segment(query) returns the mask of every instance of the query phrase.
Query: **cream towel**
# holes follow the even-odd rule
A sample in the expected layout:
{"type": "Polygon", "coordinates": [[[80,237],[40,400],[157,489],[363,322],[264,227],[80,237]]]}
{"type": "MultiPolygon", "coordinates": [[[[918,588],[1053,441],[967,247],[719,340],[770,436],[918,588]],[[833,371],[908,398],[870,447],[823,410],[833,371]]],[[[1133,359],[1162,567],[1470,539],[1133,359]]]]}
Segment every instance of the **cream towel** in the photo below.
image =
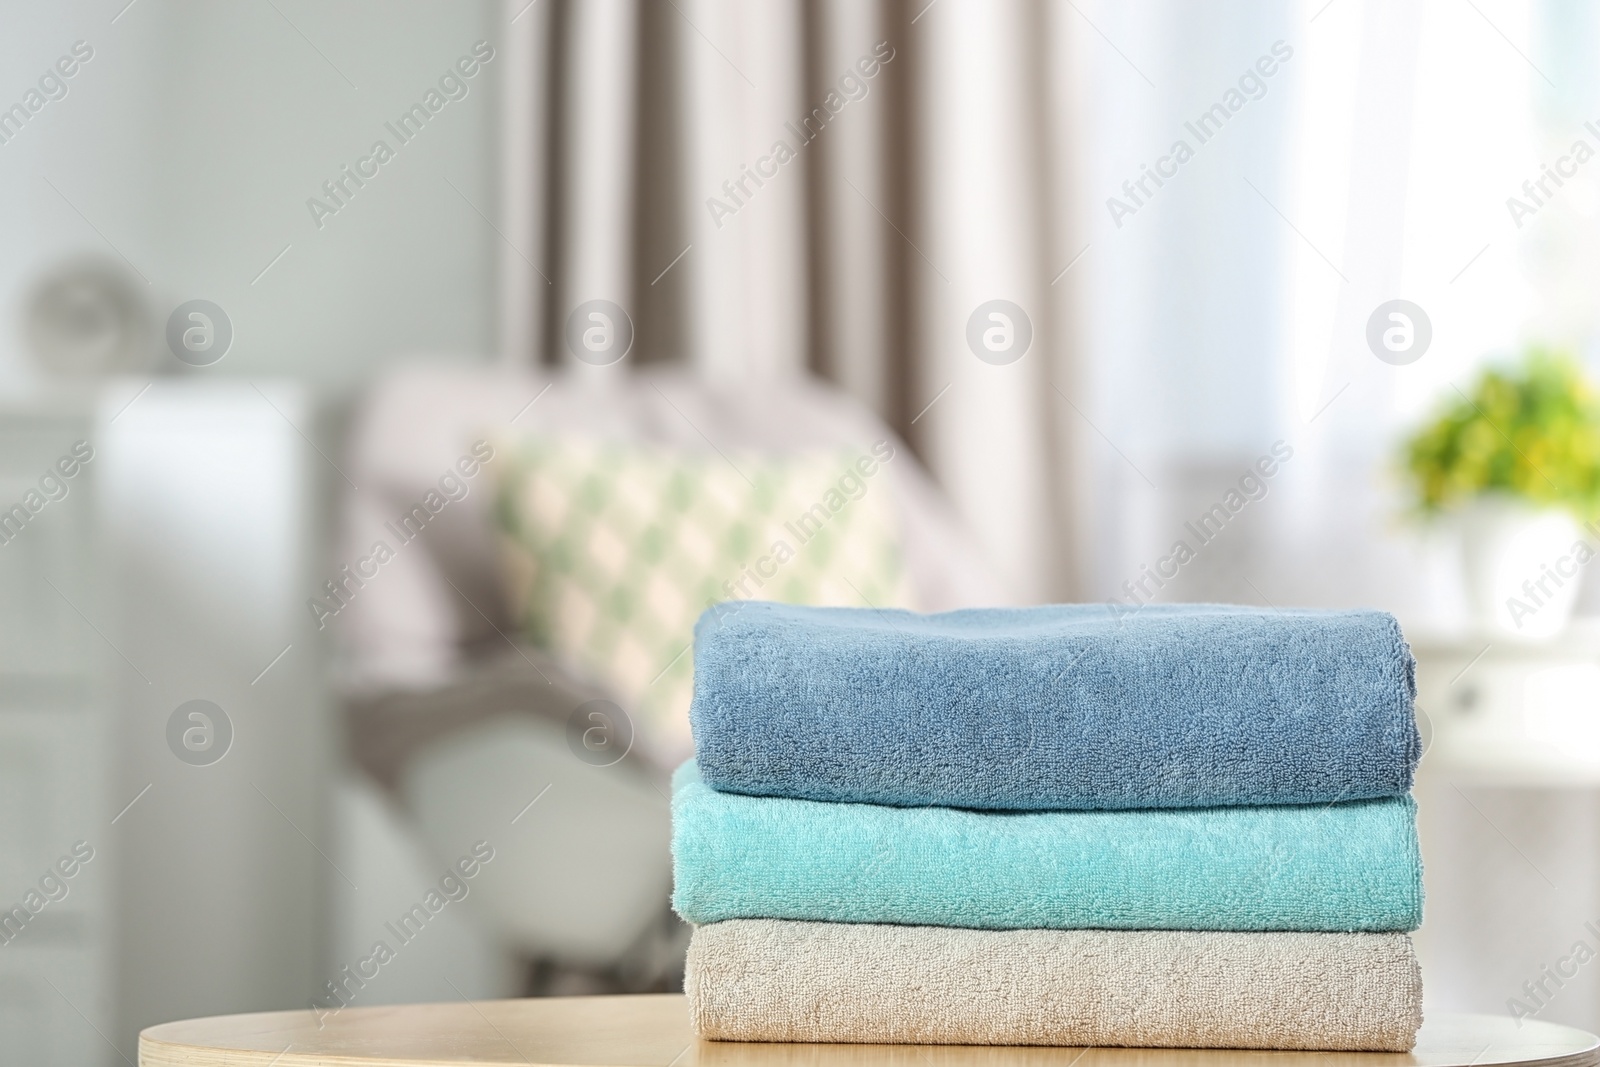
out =
{"type": "Polygon", "coordinates": [[[685,984],[694,1028],[702,1038],[738,1041],[859,1043],[989,1044],[1403,1051],[1412,1049],[1421,1020],[1421,973],[1406,934],[1062,930],[991,931],[956,928],[737,919],[697,927],[689,949],[685,984]]]}

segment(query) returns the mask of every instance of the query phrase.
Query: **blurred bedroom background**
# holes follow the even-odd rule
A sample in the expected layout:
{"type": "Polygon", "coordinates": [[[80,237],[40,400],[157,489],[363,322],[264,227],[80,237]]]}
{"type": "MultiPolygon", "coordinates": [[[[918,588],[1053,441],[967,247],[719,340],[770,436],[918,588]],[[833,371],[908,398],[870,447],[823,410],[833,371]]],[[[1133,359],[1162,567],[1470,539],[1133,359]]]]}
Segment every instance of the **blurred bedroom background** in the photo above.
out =
{"type": "Polygon", "coordinates": [[[686,754],[691,622],[710,601],[759,597],[938,610],[1000,602],[1202,600],[1393,610],[1413,641],[1427,749],[1419,781],[1428,899],[1422,947],[1429,1010],[1514,1011],[1600,1029],[1600,718],[1600,587],[1584,570],[1599,548],[1600,424],[1594,401],[1600,280],[1600,12],[1578,0],[1312,0],[1297,2],[874,0],[477,0],[450,4],[288,0],[0,0],[0,988],[0,1045],[28,1064],[131,1061],[139,1027],[222,1012],[675,987],[686,933],[668,910],[666,775],[686,754]]]}

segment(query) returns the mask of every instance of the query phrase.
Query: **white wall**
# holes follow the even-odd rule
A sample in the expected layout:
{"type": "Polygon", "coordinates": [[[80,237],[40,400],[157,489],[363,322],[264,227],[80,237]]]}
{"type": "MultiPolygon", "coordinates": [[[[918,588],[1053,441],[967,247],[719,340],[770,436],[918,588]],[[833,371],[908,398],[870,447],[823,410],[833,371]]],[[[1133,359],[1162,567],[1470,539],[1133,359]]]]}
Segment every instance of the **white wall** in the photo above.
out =
{"type": "MultiPolygon", "coordinates": [[[[305,201],[381,137],[398,145],[383,126],[415,102],[479,39],[500,45],[502,10],[489,0],[455,4],[351,2],[327,5],[301,0],[221,4],[149,0],[103,0],[45,5],[3,0],[0,12],[0,108],[14,103],[78,39],[94,48],[94,56],[69,82],[69,95],[42,108],[0,155],[0,386],[27,374],[18,331],[19,295],[39,269],[71,252],[90,251],[125,260],[146,277],[159,322],[182,300],[203,296],[221,305],[235,324],[234,347],[209,375],[298,375],[322,391],[344,391],[400,352],[433,350],[472,360],[488,350],[492,336],[493,263],[500,238],[471,204],[494,216],[497,60],[468,82],[469,95],[447,105],[335,216],[316,228],[305,201]],[[289,250],[259,281],[256,276],[287,246],[289,250]]],[[[177,369],[163,350],[158,365],[177,369]]]]}

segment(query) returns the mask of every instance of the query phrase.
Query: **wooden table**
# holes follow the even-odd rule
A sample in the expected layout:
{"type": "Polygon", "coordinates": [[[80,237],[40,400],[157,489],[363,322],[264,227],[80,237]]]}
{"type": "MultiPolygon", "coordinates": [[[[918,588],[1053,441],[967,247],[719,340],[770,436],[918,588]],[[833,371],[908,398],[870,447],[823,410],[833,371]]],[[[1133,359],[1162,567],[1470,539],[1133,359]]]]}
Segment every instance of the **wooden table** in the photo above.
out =
{"type": "Polygon", "coordinates": [[[1493,1064],[1600,1065],[1600,1038],[1576,1029],[1535,1021],[1483,1015],[1442,1015],[1424,1024],[1417,1049],[1411,1054],[1259,1052],[1228,1050],[1093,1049],[950,1046],[757,1044],[696,1041],[690,1032],[687,1008],[681,994],[531,999],[346,1009],[322,1021],[311,1010],[215,1017],[154,1026],[140,1034],[140,1067],[458,1067],[469,1064],[572,1065],[606,1067],[950,1067],[972,1063],[984,1067],[1221,1067],[1227,1063],[1272,1067],[1383,1067],[1413,1064],[1435,1067],[1486,1067],[1493,1064]]]}

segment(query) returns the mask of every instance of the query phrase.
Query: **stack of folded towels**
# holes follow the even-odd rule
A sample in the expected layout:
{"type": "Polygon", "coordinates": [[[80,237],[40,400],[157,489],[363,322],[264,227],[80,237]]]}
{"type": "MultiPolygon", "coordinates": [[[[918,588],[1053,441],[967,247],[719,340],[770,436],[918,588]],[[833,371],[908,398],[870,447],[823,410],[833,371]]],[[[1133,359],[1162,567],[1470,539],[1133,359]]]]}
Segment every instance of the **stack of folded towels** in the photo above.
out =
{"type": "Polygon", "coordinates": [[[695,927],[685,981],[696,1032],[722,1040],[1194,1047],[1401,1051],[1412,1049],[1421,1020],[1420,972],[1407,934],[1421,923],[1421,870],[1410,789],[1420,746],[1414,718],[1414,665],[1395,619],[1378,611],[1268,611],[1217,605],[1153,605],[1115,621],[1102,605],[976,610],[936,615],[749,602],[708,611],[697,626],[692,720],[697,758],[676,772],[673,803],[674,907],[695,927]]]}

